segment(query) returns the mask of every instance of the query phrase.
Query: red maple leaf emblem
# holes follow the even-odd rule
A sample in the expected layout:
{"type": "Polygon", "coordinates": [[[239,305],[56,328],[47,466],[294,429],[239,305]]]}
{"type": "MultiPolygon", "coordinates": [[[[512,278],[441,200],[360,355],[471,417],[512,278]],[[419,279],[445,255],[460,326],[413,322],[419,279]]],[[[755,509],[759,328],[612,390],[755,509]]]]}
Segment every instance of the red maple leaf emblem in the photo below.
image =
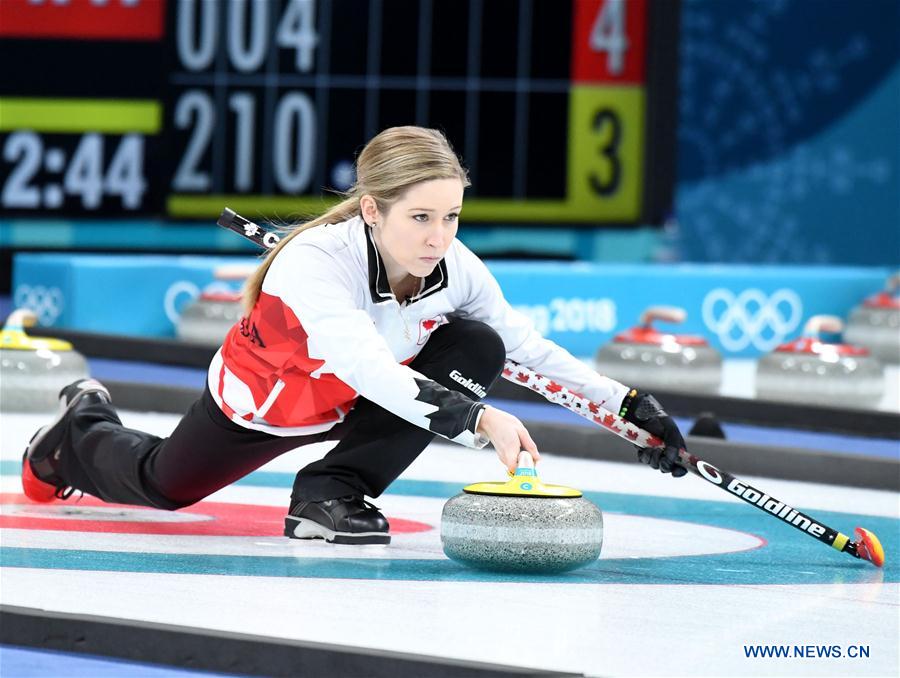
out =
{"type": "Polygon", "coordinates": [[[516,375],[516,379],[522,383],[527,383],[529,379],[528,375],[524,373],[520,372],[516,375]]]}
{"type": "Polygon", "coordinates": [[[588,409],[589,409],[591,413],[598,414],[599,412],[599,407],[595,404],[593,402],[589,402],[591,403],[588,403],[588,409]]]}
{"type": "Polygon", "coordinates": [[[561,391],[563,387],[555,382],[551,381],[546,387],[546,390],[551,393],[557,393],[561,391]]]}
{"type": "Polygon", "coordinates": [[[503,375],[505,376],[509,376],[513,373],[512,372],[509,368],[504,368],[502,372],[503,375]]]}
{"type": "Polygon", "coordinates": [[[419,323],[419,336],[417,344],[421,346],[427,342],[433,331],[446,322],[445,316],[439,315],[431,318],[420,318],[419,323]]]}
{"type": "Polygon", "coordinates": [[[603,416],[602,422],[605,426],[612,427],[615,423],[615,419],[612,414],[607,414],[603,416]]]}
{"type": "Polygon", "coordinates": [[[639,435],[636,431],[630,430],[626,430],[626,436],[631,440],[636,440],[639,436],[639,435]]]}

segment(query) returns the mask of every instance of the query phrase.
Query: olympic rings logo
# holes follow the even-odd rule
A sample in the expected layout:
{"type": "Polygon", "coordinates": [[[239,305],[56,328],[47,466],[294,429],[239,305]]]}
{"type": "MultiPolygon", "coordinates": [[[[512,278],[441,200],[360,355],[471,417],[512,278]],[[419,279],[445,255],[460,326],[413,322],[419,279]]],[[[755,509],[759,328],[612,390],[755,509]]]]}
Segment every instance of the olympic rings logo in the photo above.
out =
{"type": "Polygon", "coordinates": [[[782,288],[769,295],[756,288],[747,289],[736,295],[728,289],[717,288],[707,293],[702,305],[702,314],[705,325],[717,335],[723,347],[728,351],[739,352],[751,345],[761,352],[769,352],[783,342],[789,334],[799,326],[802,319],[803,307],[799,295],[793,290],[782,288]]]}
{"type": "Polygon", "coordinates": [[[14,289],[14,308],[27,308],[36,314],[40,325],[50,326],[61,316],[64,306],[64,299],[62,291],[57,287],[47,287],[39,285],[34,286],[23,284],[14,289]]]}
{"type": "MultiPolygon", "coordinates": [[[[175,325],[184,309],[195,299],[200,296],[201,291],[197,284],[190,281],[180,280],[170,285],[164,296],[163,304],[165,313],[170,322],[175,325]]],[[[232,291],[232,287],[223,281],[213,281],[203,288],[203,293],[223,293],[232,291]]]]}

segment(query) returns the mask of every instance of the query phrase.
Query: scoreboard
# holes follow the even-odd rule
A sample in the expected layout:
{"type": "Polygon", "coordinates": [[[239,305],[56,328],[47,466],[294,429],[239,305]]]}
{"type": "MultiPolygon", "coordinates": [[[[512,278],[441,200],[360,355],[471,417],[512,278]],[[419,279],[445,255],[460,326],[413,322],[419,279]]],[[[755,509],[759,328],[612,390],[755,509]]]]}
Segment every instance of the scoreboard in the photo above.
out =
{"type": "Polygon", "coordinates": [[[0,0],[0,214],[19,218],[156,216],[168,219],[214,219],[225,204],[253,219],[318,213],[330,198],[353,183],[353,159],[365,142],[386,126],[413,124],[443,129],[468,169],[473,185],[466,193],[466,221],[559,224],[611,224],[660,223],[671,209],[674,163],[678,1],[669,0],[0,0]]]}

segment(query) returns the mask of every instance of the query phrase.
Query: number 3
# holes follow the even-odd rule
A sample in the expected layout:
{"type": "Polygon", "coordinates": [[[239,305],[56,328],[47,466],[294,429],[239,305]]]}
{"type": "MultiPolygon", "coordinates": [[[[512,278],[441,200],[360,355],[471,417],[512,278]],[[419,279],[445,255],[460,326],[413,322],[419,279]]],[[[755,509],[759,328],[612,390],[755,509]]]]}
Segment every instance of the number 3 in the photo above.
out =
{"type": "Polygon", "coordinates": [[[597,195],[608,196],[615,193],[619,186],[621,178],[621,162],[617,153],[621,137],[621,125],[619,117],[611,108],[603,108],[596,112],[593,119],[593,131],[599,135],[607,125],[612,126],[606,143],[598,148],[599,155],[604,159],[609,169],[605,173],[605,179],[598,177],[598,173],[592,173],[589,178],[590,186],[597,195]]]}

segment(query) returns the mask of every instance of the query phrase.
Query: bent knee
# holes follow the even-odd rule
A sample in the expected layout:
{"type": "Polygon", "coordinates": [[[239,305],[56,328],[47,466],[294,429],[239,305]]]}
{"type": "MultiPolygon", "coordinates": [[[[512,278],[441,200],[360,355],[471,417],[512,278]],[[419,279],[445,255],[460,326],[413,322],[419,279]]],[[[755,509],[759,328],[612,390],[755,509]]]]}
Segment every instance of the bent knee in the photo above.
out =
{"type": "Polygon", "coordinates": [[[466,326],[463,331],[463,338],[464,344],[481,368],[495,379],[501,372],[506,359],[506,348],[500,335],[489,325],[481,321],[465,320],[466,326]]]}

